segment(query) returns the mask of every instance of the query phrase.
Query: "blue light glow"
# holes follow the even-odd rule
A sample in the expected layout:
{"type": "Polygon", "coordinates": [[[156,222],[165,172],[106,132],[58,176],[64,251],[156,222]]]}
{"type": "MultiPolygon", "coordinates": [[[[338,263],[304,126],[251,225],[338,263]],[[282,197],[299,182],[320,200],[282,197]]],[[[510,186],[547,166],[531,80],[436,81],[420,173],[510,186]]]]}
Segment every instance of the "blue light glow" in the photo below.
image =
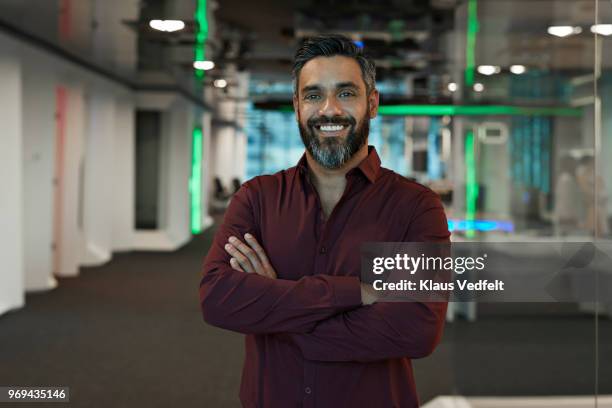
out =
{"type": "Polygon", "coordinates": [[[467,231],[472,230],[488,232],[493,231],[514,232],[514,225],[512,221],[492,220],[476,220],[454,219],[448,219],[448,227],[450,232],[459,231],[467,231]]]}

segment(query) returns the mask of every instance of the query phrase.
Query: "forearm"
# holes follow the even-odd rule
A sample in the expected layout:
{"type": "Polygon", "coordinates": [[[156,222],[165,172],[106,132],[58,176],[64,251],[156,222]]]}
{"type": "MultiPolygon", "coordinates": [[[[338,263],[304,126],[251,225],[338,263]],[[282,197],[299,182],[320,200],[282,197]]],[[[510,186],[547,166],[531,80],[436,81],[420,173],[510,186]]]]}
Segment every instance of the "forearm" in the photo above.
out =
{"type": "Polygon", "coordinates": [[[389,302],[365,306],[333,316],[318,323],[312,332],[289,335],[298,346],[306,359],[321,361],[375,361],[384,359],[404,357],[415,358],[424,357],[431,353],[438,343],[442,335],[447,303],[411,303],[389,302]]]}
{"type": "Polygon", "coordinates": [[[311,331],[318,322],[341,312],[353,309],[361,305],[360,285],[357,277],[330,276],[326,275],[306,276],[297,281],[278,279],[270,279],[262,276],[237,271],[218,263],[208,265],[209,270],[204,274],[200,286],[200,302],[204,320],[213,325],[242,333],[306,332],[311,331]]]}

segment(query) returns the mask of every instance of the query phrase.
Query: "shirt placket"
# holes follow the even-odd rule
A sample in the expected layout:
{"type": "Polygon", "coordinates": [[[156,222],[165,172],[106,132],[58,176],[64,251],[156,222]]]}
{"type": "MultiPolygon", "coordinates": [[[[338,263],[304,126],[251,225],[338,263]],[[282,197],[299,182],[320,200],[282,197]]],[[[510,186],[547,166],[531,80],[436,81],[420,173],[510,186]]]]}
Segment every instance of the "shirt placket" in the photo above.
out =
{"type": "MultiPolygon", "coordinates": [[[[329,255],[330,249],[327,241],[330,229],[333,228],[333,224],[342,208],[343,204],[353,193],[354,184],[353,177],[347,179],[347,185],[344,193],[332,211],[327,221],[324,221],[323,215],[323,211],[319,196],[316,190],[309,180],[307,181],[309,185],[316,197],[318,209],[316,224],[317,234],[317,244],[314,274],[321,274],[325,272],[329,260],[329,255]]],[[[303,396],[302,399],[304,408],[315,408],[316,378],[316,364],[308,360],[304,360],[304,381],[302,391],[303,396]]]]}

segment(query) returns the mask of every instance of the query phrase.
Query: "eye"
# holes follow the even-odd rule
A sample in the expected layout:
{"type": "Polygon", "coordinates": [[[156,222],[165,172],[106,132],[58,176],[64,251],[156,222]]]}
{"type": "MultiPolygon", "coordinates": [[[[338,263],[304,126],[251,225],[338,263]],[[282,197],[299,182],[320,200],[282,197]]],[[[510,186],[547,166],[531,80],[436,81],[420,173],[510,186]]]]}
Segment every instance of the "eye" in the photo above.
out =
{"type": "Polygon", "coordinates": [[[350,91],[343,91],[338,95],[341,97],[347,97],[354,96],[354,92],[350,91]]]}
{"type": "Polygon", "coordinates": [[[315,94],[309,94],[311,95],[307,95],[303,98],[306,100],[315,100],[320,98],[320,96],[315,94]]]}

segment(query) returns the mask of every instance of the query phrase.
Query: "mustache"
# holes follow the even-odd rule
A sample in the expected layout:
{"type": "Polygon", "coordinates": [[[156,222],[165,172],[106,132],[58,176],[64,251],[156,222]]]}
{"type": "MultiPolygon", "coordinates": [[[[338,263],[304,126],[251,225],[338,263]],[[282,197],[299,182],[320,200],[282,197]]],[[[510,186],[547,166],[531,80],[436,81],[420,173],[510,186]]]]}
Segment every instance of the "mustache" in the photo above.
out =
{"type": "Polygon", "coordinates": [[[355,126],[357,121],[352,117],[348,116],[335,116],[331,117],[323,116],[311,117],[313,118],[308,119],[307,124],[310,127],[321,126],[319,125],[328,124],[350,125],[355,126]]]}

